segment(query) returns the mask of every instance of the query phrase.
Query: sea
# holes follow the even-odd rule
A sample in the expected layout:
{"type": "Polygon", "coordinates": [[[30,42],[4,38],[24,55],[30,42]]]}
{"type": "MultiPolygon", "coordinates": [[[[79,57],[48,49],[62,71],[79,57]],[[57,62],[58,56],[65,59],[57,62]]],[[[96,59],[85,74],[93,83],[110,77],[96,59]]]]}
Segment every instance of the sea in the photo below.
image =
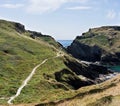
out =
{"type": "Polygon", "coordinates": [[[110,69],[116,72],[120,72],[120,66],[110,66],[110,69]]]}
{"type": "MultiPolygon", "coordinates": [[[[74,41],[72,40],[56,40],[66,48],[71,45],[71,43],[74,41]]],[[[120,72],[120,66],[110,66],[109,68],[114,71],[116,72],[120,72]]]]}
{"type": "Polygon", "coordinates": [[[71,45],[71,43],[74,41],[72,40],[56,40],[66,48],[71,45]]]}

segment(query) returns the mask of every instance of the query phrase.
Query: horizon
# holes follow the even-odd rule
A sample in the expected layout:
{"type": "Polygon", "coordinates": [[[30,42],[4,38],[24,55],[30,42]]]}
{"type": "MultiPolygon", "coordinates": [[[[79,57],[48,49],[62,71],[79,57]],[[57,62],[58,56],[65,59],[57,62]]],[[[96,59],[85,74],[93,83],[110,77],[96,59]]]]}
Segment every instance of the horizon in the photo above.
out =
{"type": "Polygon", "coordinates": [[[0,19],[11,21],[18,22],[24,25],[27,30],[31,30],[35,31],[40,32],[43,34],[49,35],[56,39],[57,40],[72,40],[76,38],[76,36],[80,36],[83,33],[89,30],[89,28],[94,28],[104,26],[120,26],[120,9],[119,5],[120,1],[118,0],[100,0],[102,1],[94,0],[24,0],[18,1],[12,0],[6,0],[4,1],[0,0],[1,4],[0,5],[0,10],[1,16],[0,14],[0,19]]]}

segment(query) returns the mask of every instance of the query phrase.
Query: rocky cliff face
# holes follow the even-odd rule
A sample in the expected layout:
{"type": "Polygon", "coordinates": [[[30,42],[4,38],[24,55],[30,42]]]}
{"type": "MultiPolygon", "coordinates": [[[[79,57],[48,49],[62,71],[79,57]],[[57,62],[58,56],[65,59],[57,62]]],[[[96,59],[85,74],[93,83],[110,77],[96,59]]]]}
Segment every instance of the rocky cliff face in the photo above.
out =
{"type": "Polygon", "coordinates": [[[82,60],[89,61],[99,61],[101,57],[102,53],[101,48],[100,49],[97,45],[91,46],[90,46],[86,44],[81,43],[75,40],[71,45],[71,46],[68,47],[68,52],[72,54],[75,58],[78,58],[82,60]]]}
{"type": "Polygon", "coordinates": [[[67,57],[65,57],[65,59],[64,64],[65,64],[67,68],[66,68],[54,73],[55,77],[55,79],[59,82],[65,84],[68,88],[72,89],[76,89],[74,90],[81,88],[81,87],[90,85],[102,82],[106,79],[104,78],[110,74],[113,74],[113,72],[109,70],[105,67],[100,65],[92,64],[93,63],[89,64],[86,64],[76,60],[77,59],[71,59],[67,57]],[[104,77],[102,78],[99,76],[103,75],[104,77]]]}
{"type": "Polygon", "coordinates": [[[24,33],[25,31],[25,26],[19,23],[14,23],[15,25],[16,31],[20,33],[24,33]]]}
{"type": "Polygon", "coordinates": [[[88,32],[82,34],[82,36],[80,36],[76,37],[76,38],[71,45],[67,48],[68,52],[72,54],[75,57],[82,60],[94,62],[99,61],[102,63],[107,64],[107,63],[112,64],[120,64],[120,27],[116,26],[105,26],[107,27],[103,27],[90,29],[89,30],[88,32]]]}

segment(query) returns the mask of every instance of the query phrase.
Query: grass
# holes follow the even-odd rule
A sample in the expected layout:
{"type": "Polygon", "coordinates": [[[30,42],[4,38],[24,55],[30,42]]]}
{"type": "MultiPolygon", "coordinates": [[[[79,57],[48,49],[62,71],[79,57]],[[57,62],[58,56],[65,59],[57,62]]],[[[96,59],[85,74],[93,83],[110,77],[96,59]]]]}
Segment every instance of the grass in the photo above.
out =
{"type": "Polygon", "coordinates": [[[87,38],[78,40],[79,42],[93,46],[96,45],[102,48],[108,48],[109,46],[109,42],[107,37],[103,35],[97,35],[92,37],[88,38],[90,37],[87,38]]]}
{"type": "Polygon", "coordinates": [[[44,43],[38,42],[36,41],[26,37],[26,38],[22,36],[26,36],[25,33],[22,33],[21,36],[16,31],[14,25],[14,23],[10,23],[5,21],[0,21],[0,97],[9,97],[15,94],[16,92],[16,91],[21,84],[24,79],[28,76],[31,71],[37,64],[41,63],[44,59],[52,57],[56,55],[56,51],[52,47],[42,44],[44,43]]]}
{"type": "Polygon", "coordinates": [[[57,43],[56,43],[54,39],[48,36],[44,37],[42,36],[36,39],[41,40],[50,44],[51,45],[52,45],[57,48],[59,48],[61,46],[57,43]]]}
{"type": "MultiPolygon", "coordinates": [[[[119,81],[120,77],[118,75],[117,77],[108,81],[104,82],[103,83],[91,86],[83,87],[75,91],[69,92],[69,95],[68,93],[67,98],[65,98],[59,101],[56,101],[52,102],[53,105],[49,105],[51,104],[51,102],[48,103],[44,103],[46,104],[45,106],[59,106],[57,105],[62,106],[81,106],[79,105],[84,106],[118,106],[120,96],[119,95],[119,88],[120,80],[119,81]],[[118,95],[118,96],[112,96],[116,94],[114,93],[116,92],[118,95]],[[114,92],[113,91],[115,89],[117,90],[114,92]],[[113,104],[118,104],[116,105],[111,105],[113,104]]],[[[38,106],[42,106],[40,103],[38,106]]]]}
{"type": "Polygon", "coordinates": [[[56,84],[55,77],[54,79],[54,74],[55,72],[60,70],[64,68],[66,68],[66,67],[63,62],[63,59],[61,58],[55,58],[57,59],[52,59],[48,60],[45,64],[38,68],[38,69],[32,79],[28,84],[23,90],[21,94],[15,101],[15,103],[31,103],[35,102],[33,103],[38,103],[46,101],[52,101],[62,99],[66,97],[68,95],[64,93],[67,92],[69,92],[65,90],[65,85],[62,85],[61,83],[61,87],[57,85],[56,84]],[[44,75],[49,76],[48,79],[50,80],[47,80],[44,76],[44,75]]]}
{"type": "Polygon", "coordinates": [[[88,104],[87,106],[108,106],[112,101],[113,96],[111,94],[110,96],[106,96],[100,99],[93,103],[88,104]]]}
{"type": "MultiPolygon", "coordinates": [[[[30,33],[26,31],[27,32],[20,32],[22,33],[17,32],[15,25],[15,23],[0,20],[0,98],[3,97],[8,98],[14,95],[19,87],[26,78],[30,73],[35,66],[41,63],[44,59],[48,58],[48,61],[44,64],[38,68],[32,79],[28,84],[22,91],[21,95],[16,98],[14,102],[15,104],[24,103],[38,103],[48,101],[60,100],[64,98],[66,98],[71,95],[73,95],[67,86],[63,83],[57,82],[55,78],[55,72],[57,72],[65,68],[66,69],[70,70],[64,63],[65,59],[64,57],[60,57],[54,58],[52,57],[56,57],[57,51],[55,48],[59,49],[59,44],[57,44],[53,38],[47,37],[42,37],[44,36],[34,39],[30,38],[30,33]]],[[[7,104],[7,99],[3,100],[0,99],[0,105],[5,104],[7,104]]]]}
{"type": "Polygon", "coordinates": [[[119,51],[120,50],[119,48],[120,42],[119,44],[120,40],[120,36],[119,38],[120,33],[119,31],[113,30],[112,31],[105,29],[101,27],[102,28],[94,28],[85,33],[84,33],[82,37],[77,37],[77,38],[76,40],[82,43],[92,46],[96,45],[102,48],[103,50],[108,51],[112,53],[116,51],[119,51]],[[116,33],[116,35],[113,35],[113,33],[116,33]]]}
{"type": "MultiPolygon", "coordinates": [[[[22,91],[20,95],[13,101],[15,104],[28,103],[42,103],[54,101],[56,102],[63,101],[61,102],[69,101],[75,103],[74,100],[78,99],[82,99],[83,97],[92,95],[103,92],[104,90],[117,86],[116,84],[109,82],[111,83],[103,83],[103,84],[86,87],[81,88],[75,91],[70,89],[72,88],[66,83],[60,82],[56,82],[55,73],[57,72],[61,72],[61,70],[65,69],[69,70],[65,73],[61,73],[63,74],[61,78],[61,79],[66,81],[70,79],[69,78],[73,79],[77,77],[78,78],[76,74],[71,71],[65,64],[64,62],[73,59],[72,61],[76,61],[74,59],[68,56],[64,57],[62,57],[52,58],[56,56],[57,51],[55,47],[59,48],[59,45],[52,38],[48,37],[40,37],[36,39],[34,39],[30,38],[30,33],[26,31],[21,33],[17,32],[15,25],[15,23],[4,21],[0,21],[0,98],[4,97],[7,98],[13,96],[16,92],[18,88],[30,73],[35,66],[41,63],[44,59],[48,58],[48,61],[44,64],[38,68],[36,72],[32,78],[22,91]]],[[[105,103],[111,100],[111,98],[107,96],[99,100],[101,104],[101,102],[105,103]]],[[[7,103],[7,99],[2,100],[1,98],[0,101],[0,105],[8,104],[7,103]]],[[[106,37],[103,36],[102,40],[105,44],[106,42],[106,37]]],[[[96,39],[99,39],[99,35],[98,38],[95,38],[93,41],[96,39]]],[[[97,40],[95,41],[98,42],[97,40]]]]}

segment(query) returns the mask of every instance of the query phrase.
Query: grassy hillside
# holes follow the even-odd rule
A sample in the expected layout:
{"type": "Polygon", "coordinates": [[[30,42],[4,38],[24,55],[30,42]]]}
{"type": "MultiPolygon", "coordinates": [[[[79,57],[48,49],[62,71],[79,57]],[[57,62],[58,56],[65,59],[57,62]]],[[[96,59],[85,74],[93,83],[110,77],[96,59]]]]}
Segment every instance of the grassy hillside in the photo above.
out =
{"type": "Polygon", "coordinates": [[[58,101],[65,100],[67,99],[76,97],[76,95],[82,92],[79,88],[89,85],[97,83],[98,77],[99,79],[99,74],[101,74],[106,75],[110,73],[105,67],[94,65],[84,64],[79,61],[76,59],[70,56],[63,51],[61,51],[61,46],[51,37],[47,35],[43,35],[40,33],[32,31],[26,31],[24,25],[18,23],[1,20],[0,21],[0,105],[7,105],[7,101],[8,101],[10,97],[16,94],[17,90],[23,82],[37,65],[43,62],[43,60],[48,59],[44,64],[37,68],[32,78],[24,88],[23,87],[21,94],[12,102],[16,105],[22,104],[34,105],[36,104],[54,101],[58,101]]]}
{"type": "MultiPolygon", "coordinates": [[[[120,86],[120,75],[119,75],[114,78],[110,80],[103,83],[87,87],[84,87],[77,90],[75,96],[70,97],[66,99],[59,101],[50,102],[43,105],[48,106],[119,106],[120,100],[119,102],[120,96],[120,90],[119,92],[120,86]]],[[[35,105],[38,106],[42,106],[42,104],[37,104],[39,105],[35,105]]]]}
{"type": "MultiPolygon", "coordinates": [[[[60,56],[56,57],[58,52],[61,50],[61,46],[51,37],[47,35],[43,35],[40,33],[32,31],[26,31],[24,25],[23,25],[19,23],[11,22],[3,20],[0,20],[0,105],[3,104],[7,104],[8,99],[12,96],[16,94],[17,90],[26,78],[31,72],[34,67],[41,63],[44,59],[48,59],[44,64],[39,67],[33,77],[25,88],[23,89],[21,95],[13,101],[15,104],[24,103],[39,103],[47,101],[58,100],[60,100],[68,97],[75,94],[70,94],[71,90],[69,89],[75,89],[74,84],[72,85],[73,81],[79,81],[84,84],[78,86],[80,87],[87,83],[87,81],[85,81],[80,78],[64,63],[69,61],[68,60],[74,61],[76,60],[71,57],[69,57],[66,53],[66,56],[60,56]],[[57,72],[60,76],[60,79],[55,73],[57,72]]],[[[82,67],[82,63],[80,66],[82,67]]]]}
{"type": "MultiPolygon", "coordinates": [[[[26,32],[18,32],[16,29],[15,23],[6,21],[0,20],[0,97],[4,97],[6,98],[11,96],[14,95],[17,89],[25,78],[26,78],[33,68],[34,67],[41,62],[46,58],[48,58],[52,57],[56,55],[56,50],[47,44],[43,42],[32,39],[26,36],[26,33],[29,34],[26,32]]],[[[0,102],[1,104],[1,99],[0,102]]]]}

